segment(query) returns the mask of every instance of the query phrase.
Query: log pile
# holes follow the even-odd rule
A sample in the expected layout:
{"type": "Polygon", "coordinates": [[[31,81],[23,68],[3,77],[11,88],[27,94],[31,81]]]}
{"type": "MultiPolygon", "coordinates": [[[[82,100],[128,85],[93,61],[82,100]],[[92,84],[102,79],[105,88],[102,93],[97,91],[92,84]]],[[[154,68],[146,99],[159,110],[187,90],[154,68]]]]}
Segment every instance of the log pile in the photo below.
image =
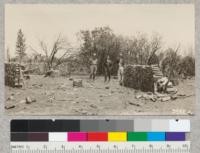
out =
{"type": "Polygon", "coordinates": [[[152,68],[150,66],[142,65],[127,65],[124,70],[124,86],[133,88],[137,90],[140,90],[146,92],[151,91],[149,92],[154,92],[154,80],[152,68]]]}
{"type": "Polygon", "coordinates": [[[20,73],[20,66],[19,64],[11,63],[5,63],[5,85],[8,86],[13,87],[17,87],[21,86],[20,73]]]}
{"type": "Polygon", "coordinates": [[[158,66],[159,65],[151,65],[151,66],[153,73],[154,79],[157,80],[163,78],[164,76],[162,72],[158,66]]]}

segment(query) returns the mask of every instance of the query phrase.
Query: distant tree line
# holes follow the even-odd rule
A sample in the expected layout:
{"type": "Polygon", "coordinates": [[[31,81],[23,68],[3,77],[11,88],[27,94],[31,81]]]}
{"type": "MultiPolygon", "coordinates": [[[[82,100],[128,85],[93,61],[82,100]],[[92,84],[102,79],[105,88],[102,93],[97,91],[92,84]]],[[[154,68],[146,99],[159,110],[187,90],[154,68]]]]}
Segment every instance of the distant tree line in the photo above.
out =
{"type": "Polygon", "coordinates": [[[165,76],[169,77],[170,79],[175,78],[185,78],[195,76],[195,57],[191,54],[189,54],[185,56],[184,57],[178,54],[178,50],[177,50],[170,48],[166,50],[163,58],[161,64],[161,68],[165,76]]]}
{"type": "Polygon", "coordinates": [[[104,73],[103,64],[108,54],[113,62],[112,74],[117,74],[118,67],[117,63],[120,53],[122,53],[126,64],[133,64],[146,65],[157,64],[161,69],[165,75],[171,78],[177,77],[181,77],[194,76],[195,74],[195,59],[193,55],[188,55],[184,57],[178,54],[180,53],[180,48],[172,49],[174,48],[163,49],[162,38],[159,34],[153,34],[151,38],[149,38],[144,34],[140,34],[136,36],[130,38],[117,35],[108,27],[99,27],[90,31],[88,30],[84,30],[80,31],[79,35],[79,39],[81,40],[80,52],[79,56],[81,61],[85,66],[89,67],[90,63],[89,64],[89,59],[95,52],[98,57],[98,74],[104,73]]]}
{"type": "MultiPolygon", "coordinates": [[[[170,77],[168,78],[180,77],[184,78],[194,76],[195,74],[195,58],[193,54],[193,49],[188,50],[189,54],[184,56],[180,55],[181,51],[179,47],[177,48],[169,48],[165,49],[163,48],[162,37],[158,34],[155,33],[150,37],[144,34],[139,34],[135,36],[131,37],[125,37],[120,35],[116,35],[112,30],[112,29],[106,26],[107,27],[97,27],[92,30],[81,30],[78,34],[78,39],[81,43],[79,51],[75,54],[72,53],[74,50],[66,40],[60,35],[56,38],[52,45],[52,47],[48,47],[44,41],[40,41],[39,45],[43,54],[39,54],[35,49],[31,48],[36,54],[33,58],[28,60],[30,63],[39,57],[46,64],[46,71],[47,71],[53,68],[54,69],[58,66],[63,63],[68,63],[72,70],[77,68],[79,66],[85,66],[89,69],[91,56],[96,53],[98,60],[98,74],[100,75],[104,73],[104,63],[108,54],[112,61],[112,74],[117,75],[119,55],[122,54],[126,64],[131,64],[146,65],[157,64],[161,69],[165,76],[170,77]],[[63,52],[62,56],[58,58],[57,56],[58,52],[63,52]]],[[[17,61],[21,63],[23,59],[27,54],[26,52],[27,46],[25,40],[25,36],[20,28],[17,35],[16,48],[16,57],[9,60],[13,61],[17,61]]],[[[9,48],[7,52],[9,54],[9,48]]]]}

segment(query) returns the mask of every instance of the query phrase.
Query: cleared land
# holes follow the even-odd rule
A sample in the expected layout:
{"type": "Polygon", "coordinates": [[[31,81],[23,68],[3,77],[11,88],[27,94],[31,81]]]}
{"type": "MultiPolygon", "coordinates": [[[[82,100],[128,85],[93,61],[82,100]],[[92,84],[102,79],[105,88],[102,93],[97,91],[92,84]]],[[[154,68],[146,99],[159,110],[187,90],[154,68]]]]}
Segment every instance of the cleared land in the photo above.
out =
{"type": "Polygon", "coordinates": [[[194,113],[195,93],[195,80],[193,79],[180,81],[178,86],[176,86],[178,92],[181,96],[176,99],[163,102],[158,100],[154,102],[148,98],[137,98],[142,95],[146,95],[146,93],[129,88],[120,86],[116,79],[111,79],[110,83],[104,83],[104,77],[97,77],[95,81],[88,80],[88,76],[73,76],[73,78],[82,79],[83,81],[83,87],[73,87],[72,84],[73,81],[70,81],[69,78],[61,77],[49,78],[51,77],[45,77],[38,75],[32,75],[30,80],[26,80],[26,87],[21,89],[17,88],[6,87],[6,91],[5,96],[6,101],[5,106],[14,106],[14,108],[6,109],[6,113],[10,115],[80,115],[191,115],[194,113]],[[26,102],[27,98],[34,102],[27,103],[26,102]]]}

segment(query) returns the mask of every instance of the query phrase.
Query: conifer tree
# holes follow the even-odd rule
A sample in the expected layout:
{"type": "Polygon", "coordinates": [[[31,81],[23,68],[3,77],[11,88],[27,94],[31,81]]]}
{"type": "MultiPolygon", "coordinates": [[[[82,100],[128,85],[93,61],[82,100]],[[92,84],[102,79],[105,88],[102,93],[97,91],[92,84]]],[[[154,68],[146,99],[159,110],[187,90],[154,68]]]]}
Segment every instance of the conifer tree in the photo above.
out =
{"type": "Polygon", "coordinates": [[[26,46],[25,41],[26,41],[23,33],[21,29],[19,29],[17,36],[16,49],[16,53],[19,59],[19,63],[21,64],[23,58],[26,54],[25,50],[26,52],[26,46]]]}

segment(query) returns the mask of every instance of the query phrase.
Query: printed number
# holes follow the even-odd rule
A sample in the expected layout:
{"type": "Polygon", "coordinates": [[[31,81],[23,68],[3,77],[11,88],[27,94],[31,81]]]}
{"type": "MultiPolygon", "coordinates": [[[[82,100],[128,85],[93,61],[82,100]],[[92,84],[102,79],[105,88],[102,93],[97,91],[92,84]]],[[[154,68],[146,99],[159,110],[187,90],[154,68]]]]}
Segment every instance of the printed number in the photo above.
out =
{"type": "Polygon", "coordinates": [[[100,149],[100,145],[96,145],[96,148],[100,149]]]}
{"type": "Polygon", "coordinates": [[[189,146],[186,144],[181,145],[185,148],[187,148],[189,146]]]}
{"type": "Polygon", "coordinates": [[[47,149],[47,145],[43,145],[43,148],[46,149],[47,149]]]}

